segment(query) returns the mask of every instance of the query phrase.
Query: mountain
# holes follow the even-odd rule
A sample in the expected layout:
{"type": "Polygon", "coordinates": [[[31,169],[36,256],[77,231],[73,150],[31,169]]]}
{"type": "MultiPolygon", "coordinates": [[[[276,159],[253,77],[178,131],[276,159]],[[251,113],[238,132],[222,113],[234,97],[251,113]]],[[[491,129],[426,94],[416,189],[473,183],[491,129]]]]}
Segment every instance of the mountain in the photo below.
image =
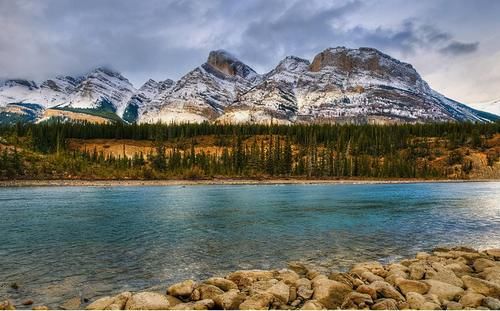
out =
{"type": "Polygon", "coordinates": [[[293,56],[288,56],[269,72],[261,75],[227,51],[219,50],[210,52],[206,61],[174,82],[169,79],[159,82],[150,80],[136,90],[130,82],[118,72],[100,67],[81,77],[62,76],[37,84],[33,81],[14,79],[0,82],[0,108],[0,123],[20,119],[19,114],[26,114],[21,118],[34,122],[63,114],[66,119],[76,118],[83,119],[82,114],[90,114],[106,119],[122,119],[127,122],[151,123],[156,122],[201,122],[238,123],[245,122],[268,123],[385,123],[453,121],[474,121],[485,122],[499,120],[497,115],[476,110],[446,97],[431,89],[412,66],[372,48],[349,49],[344,47],[328,48],[317,54],[311,61],[293,56]]]}
{"type": "Polygon", "coordinates": [[[473,106],[477,108],[477,109],[484,110],[484,111],[498,115],[500,115],[500,99],[496,99],[496,100],[487,101],[483,102],[478,102],[473,104],[473,106]]]}

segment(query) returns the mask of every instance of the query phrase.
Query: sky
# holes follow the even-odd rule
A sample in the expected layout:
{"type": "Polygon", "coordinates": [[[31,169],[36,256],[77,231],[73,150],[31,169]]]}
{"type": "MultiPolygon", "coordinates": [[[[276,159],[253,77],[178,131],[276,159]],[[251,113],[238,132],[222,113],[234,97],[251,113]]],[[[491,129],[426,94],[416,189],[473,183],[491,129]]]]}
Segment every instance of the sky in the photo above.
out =
{"type": "Polygon", "coordinates": [[[345,46],[351,48],[372,47],[401,60],[412,64],[432,88],[455,100],[492,111],[498,111],[500,104],[489,107],[475,104],[500,99],[500,0],[421,0],[417,1],[393,0],[307,0],[197,0],[85,0],[0,0],[0,78],[21,78],[39,81],[59,75],[81,75],[98,66],[107,66],[119,71],[137,87],[150,78],[157,80],[177,79],[205,61],[210,50],[226,49],[260,73],[269,71],[288,54],[310,59],[328,47],[345,46]]]}

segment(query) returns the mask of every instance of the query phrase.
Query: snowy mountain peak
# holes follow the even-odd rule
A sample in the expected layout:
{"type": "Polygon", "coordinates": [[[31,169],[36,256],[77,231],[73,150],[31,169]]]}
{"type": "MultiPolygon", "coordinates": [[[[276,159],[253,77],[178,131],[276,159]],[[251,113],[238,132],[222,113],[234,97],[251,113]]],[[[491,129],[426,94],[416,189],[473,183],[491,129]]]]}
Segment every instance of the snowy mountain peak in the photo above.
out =
{"type": "Polygon", "coordinates": [[[217,50],[210,52],[206,63],[215,69],[226,75],[233,76],[238,76],[245,79],[251,79],[258,75],[252,68],[242,62],[230,53],[224,50],[217,50]]]}
{"type": "Polygon", "coordinates": [[[23,87],[31,90],[35,89],[39,89],[37,85],[34,81],[30,80],[22,79],[7,79],[9,80],[4,80],[0,82],[0,86],[7,87],[23,87]]]}
{"type": "Polygon", "coordinates": [[[281,61],[275,69],[274,71],[279,72],[285,71],[294,72],[302,72],[306,70],[307,70],[310,65],[310,63],[308,60],[304,59],[294,56],[287,56],[281,61]]]}

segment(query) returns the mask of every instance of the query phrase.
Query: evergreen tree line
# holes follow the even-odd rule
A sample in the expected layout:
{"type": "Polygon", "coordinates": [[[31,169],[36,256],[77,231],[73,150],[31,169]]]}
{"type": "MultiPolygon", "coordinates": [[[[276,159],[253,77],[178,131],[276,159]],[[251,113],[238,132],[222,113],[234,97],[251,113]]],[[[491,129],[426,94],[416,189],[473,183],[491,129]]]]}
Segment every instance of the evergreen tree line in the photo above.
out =
{"type": "MultiPolygon", "coordinates": [[[[271,176],[282,177],[289,176],[327,178],[362,177],[385,178],[440,178],[450,175],[450,167],[460,166],[462,172],[470,172],[473,168],[471,161],[466,161],[459,147],[479,149],[486,148],[486,140],[500,133],[500,123],[448,123],[389,125],[293,125],[287,126],[259,125],[177,124],[144,124],[139,125],[115,124],[65,123],[54,122],[39,124],[22,124],[0,127],[0,136],[22,137],[32,149],[49,155],[52,162],[43,164],[41,168],[37,166],[37,172],[56,172],[78,176],[91,173],[95,176],[141,178],[196,178],[217,176],[232,177],[262,177],[271,176]],[[67,143],[69,138],[86,139],[98,138],[105,139],[146,139],[155,143],[154,151],[147,154],[138,153],[132,157],[107,155],[94,149],[80,151],[68,150],[67,143]],[[437,168],[430,163],[437,157],[435,144],[444,145],[451,152],[447,156],[447,167],[437,168]],[[199,147],[196,138],[202,135],[214,136],[217,151],[208,152],[199,147]],[[191,142],[180,147],[166,143],[180,140],[191,142]]],[[[27,169],[19,152],[5,152],[0,165],[1,175],[20,176],[27,169]]],[[[494,165],[500,155],[489,153],[487,165],[494,165]]]]}

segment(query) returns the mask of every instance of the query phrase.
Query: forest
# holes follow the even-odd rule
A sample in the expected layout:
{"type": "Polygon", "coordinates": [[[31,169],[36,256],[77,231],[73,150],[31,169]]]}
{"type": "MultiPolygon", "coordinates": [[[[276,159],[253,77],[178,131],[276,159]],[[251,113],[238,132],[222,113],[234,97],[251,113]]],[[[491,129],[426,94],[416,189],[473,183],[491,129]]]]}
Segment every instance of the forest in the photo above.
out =
{"type": "Polygon", "coordinates": [[[119,123],[99,124],[55,121],[35,124],[0,125],[0,179],[204,179],[213,178],[286,178],[331,179],[444,179],[499,178],[500,138],[500,122],[492,123],[440,123],[385,125],[321,124],[306,125],[212,124],[131,124],[119,123]],[[97,141],[123,142],[124,153],[111,153],[95,148],[87,148],[87,143],[97,141]],[[145,142],[151,147],[128,156],[125,152],[125,146],[134,142],[145,142]],[[80,144],[76,149],[75,142],[80,144]]]}

